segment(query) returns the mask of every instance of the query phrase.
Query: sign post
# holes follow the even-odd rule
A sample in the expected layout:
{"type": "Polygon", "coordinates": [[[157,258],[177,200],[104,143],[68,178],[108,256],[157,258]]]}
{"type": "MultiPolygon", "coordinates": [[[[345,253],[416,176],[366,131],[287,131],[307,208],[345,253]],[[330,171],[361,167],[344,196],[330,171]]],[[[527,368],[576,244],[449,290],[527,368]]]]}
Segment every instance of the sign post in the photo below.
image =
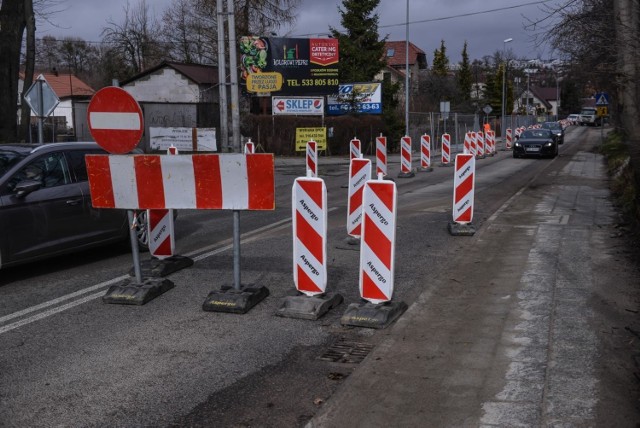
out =
{"type": "MultiPolygon", "coordinates": [[[[128,153],[136,147],[140,140],[144,129],[142,111],[136,100],[124,90],[118,87],[106,87],[95,93],[90,102],[87,110],[89,129],[96,142],[109,153],[116,154],[128,153]]],[[[128,217],[130,226],[130,239],[133,259],[135,282],[125,280],[119,284],[115,284],[110,287],[102,298],[104,303],[132,304],[142,305],[174,287],[174,283],[166,278],[143,278],[142,276],[136,230],[136,223],[138,216],[129,208],[128,217]]],[[[87,160],[88,172],[92,171],[87,160]]],[[[92,203],[95,195],[92,190],[92,203]]],[[[91,179],[93,174],[89,173],[91,179]]]]}
{"type": "Polygon", "coordinates": [[[38,118],[38,144],[44,144],[43,127],[44,118],[48,117],[53,111],[60,101],[59,99],[42,74],[41,74],[25,93],[24,99],[34,113],[38,118]]]}

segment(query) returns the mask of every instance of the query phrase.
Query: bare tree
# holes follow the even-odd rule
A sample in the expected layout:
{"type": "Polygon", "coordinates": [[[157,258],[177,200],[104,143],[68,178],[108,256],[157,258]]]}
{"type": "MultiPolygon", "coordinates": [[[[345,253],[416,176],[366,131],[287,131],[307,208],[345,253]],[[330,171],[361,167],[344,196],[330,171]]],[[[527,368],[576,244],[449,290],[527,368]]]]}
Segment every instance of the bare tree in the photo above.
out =
{"type": "Polygon", "coordinates": [[[170,7],[164,11],[162,20],[163,24],[162,39],[173,59],[183,62],[205,64],[216,64],[217,41],[216,22],[217,24],[215,2],[200,0],[174,0],[170,7]]]}
{"type": "Polygon", "coordinates": [[[104,42],[110,44],[113,48],[122,52],[130,74],[136,74],[155,64],[166,56],[160,42],[160,27],[150,14],[146,0],[140,0],[132,10],[128,2],[124,8],[125,16],[124,21],[119,24],[110,20],[107,27],[102,32],[104,42]]]}

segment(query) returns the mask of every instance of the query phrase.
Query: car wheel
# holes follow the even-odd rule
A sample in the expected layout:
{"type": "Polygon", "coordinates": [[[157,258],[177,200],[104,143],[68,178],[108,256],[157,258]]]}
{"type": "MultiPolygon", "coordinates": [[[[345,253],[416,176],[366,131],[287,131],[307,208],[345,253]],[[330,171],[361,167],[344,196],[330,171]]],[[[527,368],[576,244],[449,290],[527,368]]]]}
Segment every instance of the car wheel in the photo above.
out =
{"type": "Polygon", "coordinates": [[[513,158],[518,158],[519,156],[514,150],[513,154],[513,158]]]}
{"type": "Polygon", "coordinates": [[[139,249],[144,252],[148,251],[149,247],[149,235],[148,231],[147,210],[140,210],[135,212],[135,228],[138,245],[139,249]]]}

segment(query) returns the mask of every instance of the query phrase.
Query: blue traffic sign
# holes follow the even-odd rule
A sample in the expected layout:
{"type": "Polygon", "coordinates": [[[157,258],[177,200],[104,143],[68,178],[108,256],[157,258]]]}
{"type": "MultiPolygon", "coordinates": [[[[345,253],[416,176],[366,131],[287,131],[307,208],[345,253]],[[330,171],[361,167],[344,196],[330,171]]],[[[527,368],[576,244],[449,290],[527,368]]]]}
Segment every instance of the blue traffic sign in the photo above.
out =
{"type": "Polygon", "coordinates": [[[609,96],[608,94],[603,92],[604,93],[596,93],[595,97],[596,101],[595,105],[598,106],[605,106],[609,105],[609,96]]]}

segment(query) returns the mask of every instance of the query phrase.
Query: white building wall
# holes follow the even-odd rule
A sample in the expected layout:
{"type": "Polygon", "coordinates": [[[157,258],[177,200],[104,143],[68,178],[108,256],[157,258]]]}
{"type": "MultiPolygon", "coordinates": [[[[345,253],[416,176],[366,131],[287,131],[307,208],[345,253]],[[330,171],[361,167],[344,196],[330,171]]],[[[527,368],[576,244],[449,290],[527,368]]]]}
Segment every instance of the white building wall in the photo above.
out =
{"type": "Polygon", "coordinates": [[[139,102],[160,102],[183,103],[195,103],[200,102],[200,92],[197,84],[192,82],[171,68],[167,67],[122,87],[128,92],[139,102]]]}

